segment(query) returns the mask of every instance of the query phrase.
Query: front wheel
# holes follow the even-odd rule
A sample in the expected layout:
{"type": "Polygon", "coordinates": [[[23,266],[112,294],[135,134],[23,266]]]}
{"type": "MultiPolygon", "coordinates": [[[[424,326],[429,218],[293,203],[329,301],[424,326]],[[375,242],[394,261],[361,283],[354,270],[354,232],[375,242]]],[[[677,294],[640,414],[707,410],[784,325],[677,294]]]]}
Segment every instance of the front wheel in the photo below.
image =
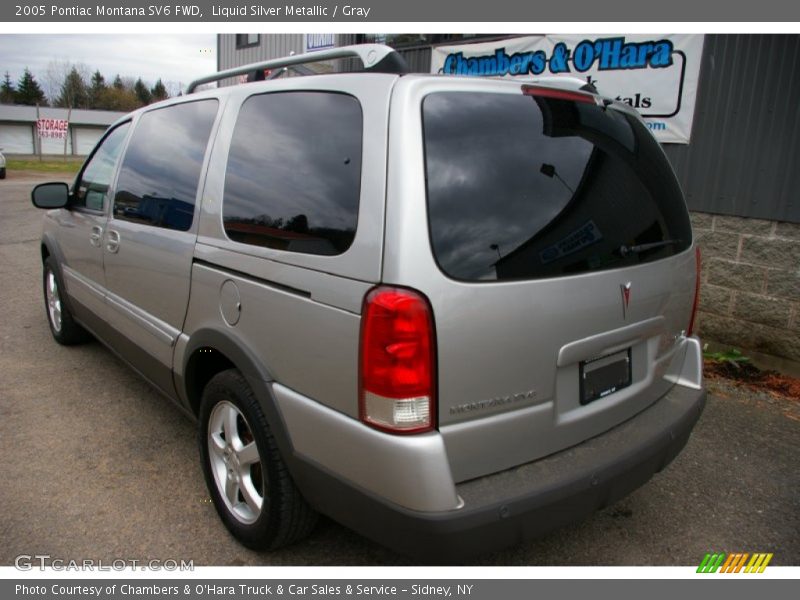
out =
{"type": "Polygon", "coordinates": [[[62,299],[63,289],[56,262],[52,257],[47,257],[44,262],[43,269],[43,287],[46,312],[51,332],[55,340],[61,345],[72,345],[82,343],[90,339],[90,335],[81,326],[76,323],[62,299]]]}
{"type": "Polygon", "coordinates": [[[273,435],[261,408],[250,387],[240,372],[233,369],[216,374],[209,382],[203,392],[200,411],[199,440],[203,471],[210,494],[221,519],[232,534],[246,546],[257,550],[276,549],[308,536],[316,521],[317,515],[305,501],[294,484],[280,455],[273,435]]]}

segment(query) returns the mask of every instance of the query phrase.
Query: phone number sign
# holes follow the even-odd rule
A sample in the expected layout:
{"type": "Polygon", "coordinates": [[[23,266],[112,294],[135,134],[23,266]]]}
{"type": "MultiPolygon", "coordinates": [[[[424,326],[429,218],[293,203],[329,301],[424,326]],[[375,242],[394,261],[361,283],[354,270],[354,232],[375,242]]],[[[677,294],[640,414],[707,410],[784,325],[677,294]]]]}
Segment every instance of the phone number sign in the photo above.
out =
{"type": "Polygon", "coordinates": [[[64,119],[42,118],[37,120],[37,130],[39,138],[49,138],[64,139],[67,137],[68,125],[68,121],[64,119]]]}

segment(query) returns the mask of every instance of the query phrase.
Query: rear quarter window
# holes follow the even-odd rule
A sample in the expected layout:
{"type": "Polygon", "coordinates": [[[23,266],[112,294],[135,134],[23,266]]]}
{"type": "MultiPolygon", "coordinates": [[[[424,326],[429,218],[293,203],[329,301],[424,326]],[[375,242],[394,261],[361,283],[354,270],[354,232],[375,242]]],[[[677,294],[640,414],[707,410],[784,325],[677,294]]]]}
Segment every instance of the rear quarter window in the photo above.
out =
{"type": "Polygon", "coordinates": [[[340,93],[302,91],[269,93],[250,97],[242,105],[232,139],[225,180],[223,207],[223,221],[226,234],[232,241],[293,252],[322,255],[339,255],[349,248],[356,233],[360,191],[362,140],[362,113],[360,103],[355,97],[340,93]]]}
{"type": "Polygon", "coordinates": [[[690,247],[691,229],[681,190],[663,152],[645,126],[634,116],[590,102],[519,94],[444,92],[427,95],[422,106],[429,227],[434,255],[441,269],[452,278],[471,281],[488,281],[545,278],[617,268],[664,258],[690,247]]]}

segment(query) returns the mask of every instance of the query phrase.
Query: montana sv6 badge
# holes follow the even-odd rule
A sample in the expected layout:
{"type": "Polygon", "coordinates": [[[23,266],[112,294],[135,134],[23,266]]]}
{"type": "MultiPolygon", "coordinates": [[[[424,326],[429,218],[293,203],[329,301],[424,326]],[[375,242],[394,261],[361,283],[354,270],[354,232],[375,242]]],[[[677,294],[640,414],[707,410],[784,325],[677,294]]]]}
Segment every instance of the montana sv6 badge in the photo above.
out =
{"type": "Polygon", "coordinates": [[[490,399],[471,402],[451,407],[450,414],[460,414],[494,408],[526,401],[532,400],[536,398],[536,390],[530,390],[525,392],[503,396],[495,397],[490,399]]]}

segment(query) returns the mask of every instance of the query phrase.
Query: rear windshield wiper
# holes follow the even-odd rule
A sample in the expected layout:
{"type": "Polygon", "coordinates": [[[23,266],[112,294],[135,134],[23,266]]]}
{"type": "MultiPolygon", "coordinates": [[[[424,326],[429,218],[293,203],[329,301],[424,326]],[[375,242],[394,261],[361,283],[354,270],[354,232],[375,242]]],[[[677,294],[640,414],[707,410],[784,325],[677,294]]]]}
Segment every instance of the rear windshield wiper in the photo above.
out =
{"type": "Polygon", "coordinates": [[[637,254],[650,250],[666,246],[677,245],[683,241],[679,239],[669,239],[656,242],[633,245],[622,245],[619,249],[619,254],[623,257],[636,253],[637,254]]]}

